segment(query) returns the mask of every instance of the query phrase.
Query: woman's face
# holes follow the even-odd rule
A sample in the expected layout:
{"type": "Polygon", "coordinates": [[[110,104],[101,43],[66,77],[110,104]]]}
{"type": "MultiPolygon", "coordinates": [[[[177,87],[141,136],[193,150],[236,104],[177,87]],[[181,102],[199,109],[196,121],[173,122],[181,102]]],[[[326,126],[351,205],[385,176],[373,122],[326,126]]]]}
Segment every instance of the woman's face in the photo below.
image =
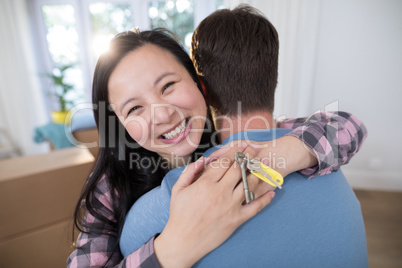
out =
{"type": "Polygon", "coordinates": [[[196,84],[181,63],[169,52],[154,45],[147,44],[132,52],[123,58],[113,71],[108,82],[109,100],[116,114],[132,138],[139,144],[146,149],[157,153],[168,160],[172,155],[185,157],[191,155],[199,145],[204,128],[207,112],[205,101],[196,84]]]}

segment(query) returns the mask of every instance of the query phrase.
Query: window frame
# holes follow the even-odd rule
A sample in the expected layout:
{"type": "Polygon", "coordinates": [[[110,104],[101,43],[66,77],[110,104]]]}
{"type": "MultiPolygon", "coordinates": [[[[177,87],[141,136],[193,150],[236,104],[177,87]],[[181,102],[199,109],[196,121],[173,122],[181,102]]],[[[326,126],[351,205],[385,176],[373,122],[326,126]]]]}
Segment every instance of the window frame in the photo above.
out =
{"type": "MultiPolygon", "coordinates": [[[[89,10],[89,4],[94,3],[103,2],[117,4],[130,4],[132,9],[133,19],[133,25],[142,29],[150,29],[150,20],[148,14],[148,9],[149,3],[155,1],[149,0],[63,0],[27,0],[31,15],[33,28],[33,38],[36,43],[35,49],[37,52],[37,56],[36,60],[39,73],[44,73],[51,72],[53,65],[46,37],[46,28],[44,21],[42,10],[42,5],[72,5],[74,10],[77,34],[78,35],[79,61],[78,65],[82,73],[82,82],[83,86],[84,102],[91,102],[93,73],[96,65],[96,57],[92,49],[92,37],[91,20],[89,10]]],[[[215,4],[215,0],[207,0],[201,1],[193,0],[194,6],[194,28],[201,22],[201,20],[216,9],[215,4]]],[[[48,80],[41,77],[41,83],[44,89],[53,89],[53,85],[48,80]]],[[[46,100],[48,110],[53,106],[53,102],[49,99],[46,100]]],[[[158,0],[158,2],[166,2],[169,0],[158,0]]]]}

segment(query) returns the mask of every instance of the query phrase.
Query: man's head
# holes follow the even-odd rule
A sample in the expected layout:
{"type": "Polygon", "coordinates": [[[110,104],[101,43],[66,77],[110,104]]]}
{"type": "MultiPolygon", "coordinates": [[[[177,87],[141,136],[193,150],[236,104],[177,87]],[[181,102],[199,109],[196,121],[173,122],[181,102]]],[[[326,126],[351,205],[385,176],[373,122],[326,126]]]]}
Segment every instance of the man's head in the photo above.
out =
{"type": "Polygon", "coordinates": [[[212,107],[219,115],[237,116],[237,102],[241,101],[242,114],[247,114],[252,112],[265,111],[272,113],[274,108],[274,94],[277,83],[279,43],[277,32],[273,25],[257,10],[249,6],[242,5],[232,10],[225,9],[216,11],[203,20],[195,31],[192,40],[191,55],[193,62],[207,89],[209,102],[212,107]]]}

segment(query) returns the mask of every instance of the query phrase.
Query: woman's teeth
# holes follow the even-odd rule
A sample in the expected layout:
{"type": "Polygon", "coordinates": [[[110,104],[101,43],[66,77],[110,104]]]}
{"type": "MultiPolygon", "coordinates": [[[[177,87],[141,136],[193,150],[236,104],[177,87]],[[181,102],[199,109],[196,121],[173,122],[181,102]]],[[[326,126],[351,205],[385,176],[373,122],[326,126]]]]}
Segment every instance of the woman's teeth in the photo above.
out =
{"type": "Polygon", "coordinates": [[[173,130],[168,133],[163,134],[162,137],[165,139],[171,139],[183,133],[186,128],[186,120],[183,120],[181,124],[173,130]]]}

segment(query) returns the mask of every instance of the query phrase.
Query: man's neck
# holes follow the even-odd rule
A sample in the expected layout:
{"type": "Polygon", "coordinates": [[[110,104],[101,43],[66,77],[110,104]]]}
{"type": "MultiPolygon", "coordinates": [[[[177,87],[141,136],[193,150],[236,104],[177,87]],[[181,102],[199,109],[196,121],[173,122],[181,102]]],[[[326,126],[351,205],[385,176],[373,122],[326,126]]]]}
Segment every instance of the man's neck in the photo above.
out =
{"type": "Polygon", "coordinates": [[[216,128],[218,132],[218,137],[221,143],[228,137],[233,134],[244,131],[253,130],[266,129],[277,128],[271,112],[255,112],[244,115],[236,116],[218,116],[215,120],[216,128]]]}

